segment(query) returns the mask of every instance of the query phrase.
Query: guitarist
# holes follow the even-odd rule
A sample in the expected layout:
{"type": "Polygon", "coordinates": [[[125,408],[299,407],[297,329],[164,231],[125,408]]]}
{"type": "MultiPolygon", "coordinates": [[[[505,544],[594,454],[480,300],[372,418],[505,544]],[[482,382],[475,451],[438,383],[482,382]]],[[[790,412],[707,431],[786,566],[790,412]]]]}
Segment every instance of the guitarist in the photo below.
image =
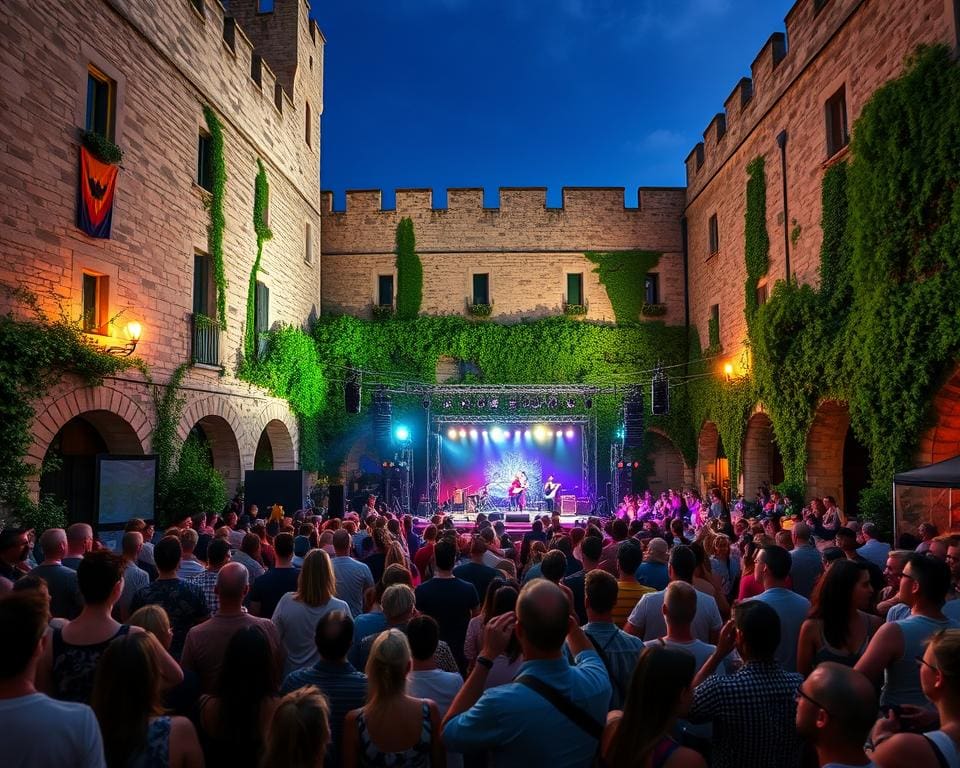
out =
{"type": "Polygon", "coordinates": [[[561,486],[559,483],[555,482],[552,475],[548,476],[547,480],[543,487],[543,494],[547,511],[553,513],[555,509],[555,504],[556,496],[561,486]]]}
{"type": "Polygon", "coordinates": [[[508,491],[509,500],[511,509],[518,509],[523,513],[526,504],[527,476],[523,471],[516,473],[508,491]]]}

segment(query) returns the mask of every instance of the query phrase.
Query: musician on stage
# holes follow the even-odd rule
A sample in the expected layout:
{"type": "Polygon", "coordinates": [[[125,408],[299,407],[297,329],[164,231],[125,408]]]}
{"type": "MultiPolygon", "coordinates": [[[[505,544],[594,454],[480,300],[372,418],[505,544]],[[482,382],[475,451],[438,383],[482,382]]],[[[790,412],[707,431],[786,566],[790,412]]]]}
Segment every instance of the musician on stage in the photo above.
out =
{"type": "Polygon", "coordinates": [[[547,480],[543,487],[543,494],[546,505],[546,510],[551,513],[553,513],[555,509],[556,496],[561,486],[559,483],[555,482],[552,475],[548,476],[547,480]]]}
{"type": "Polygon", "coordinates": [[[527,477],[525,472],[519,470],[515,475],[513,480],[508,490],[509,501],[511,510],[517,509],[522,512],[525,510],[526,503],[527,477]]]}

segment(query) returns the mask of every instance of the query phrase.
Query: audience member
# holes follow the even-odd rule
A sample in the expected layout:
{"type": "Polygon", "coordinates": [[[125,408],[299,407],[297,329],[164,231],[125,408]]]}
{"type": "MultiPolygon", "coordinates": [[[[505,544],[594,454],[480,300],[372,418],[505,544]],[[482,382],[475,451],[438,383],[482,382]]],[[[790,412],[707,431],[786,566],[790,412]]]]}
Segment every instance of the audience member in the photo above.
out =
{"type": "Polygon", "coordinates": [[[790,552],[791,564],[789,573],[793,591],[805,598],[809,599],[818,580],[823,572],[823,566],[820,553],[812,542],[810,527],[804,523],[798,523],[793,526],[791,533],[794,548],[790,552]]]}
{"type": "MultiPolygon", "coordinates": [[[[582,570],[562,579],[562,586],[570,590],[573,597],[574,612],[580,624],[585,624],[587,620],[585,605],[585,588],[586,576],[591,572],[599,567],[599,558],[602,551],[602,539],[592,537],[584,540],[581,545],[582,570]]],[[[631,542],[622,542],[628,544],[631,542]]]]}
{"type": "Polygon", "coordinates": [[[345,529],[340,529],[333,533],[333,545],[335,553],[332,563],[337,585],[337,597],[346,602],[349,607],[352,617],[356,617],[363,613],[363,599],[365,591],[373,587],[375,582],[368,564],[356,560],[350,556],[351,537],[345,529]]]}
{"type": "Polygon", "coordinates": [[[199,538],[197,531],[191,528],[187,528],[182,531],[180,538],[182,553],[180,564],[177,571],[177,576],[182,579],[188,579],[200,574],[204,571],[205,566],[195,555],[195,550],[198,544],[199,538]]]}
{"type": "Polygon", "coordinates": [[[212,693],[219,677],[226,649],[234,634],[247,627],[256,626],[262,630],[270,642],[273,662],[282,668],[284,652],[276,627],[271,620],[254,616],[244,610],[243,602],[249,591],[249,573],[240,563],[229,563],[219,570],[216,592],[219,600],[218,610],[206,621],[190,629],[186,636],[181,663],[184,670],[190,670],[197,675],[202,693],[212,693]]]}
{"type": "Polygon", "coordinates": [[[499,577],[499,573],[495,568],[484,563],[484,557],[489,549],[481,536],[476,535],[471,538],[469,554],[469,560],[460,564],[453,569],[453,575],[457,578],[471,583],[474,587],[478,596],[485,595],[490,582],[499,577]]]}
{"type": "Polygon", "coordinates": [[[8,526],[0,531],[0,578],[5,579],[11,584],[27,573],[25,565],[30,553],[30,544],[26,530],[8,526]]]}
{"type": "Polygon", "coordinates": [[[326,755],[328,765],[332,767],[339,764],[344,718],[348,712],[363,706],[367,693],[367,680],[365,675],[357,670],[346,658],[352,642],[354,625],[349,613],[338,611],[327,612],[316,624],[315,640],[319,659],[313,666],[291,672],[285,679],[281,688],[281,694],[288,694],[299,689],[315,687],[326,695],[329,705],[327,716],[331,738],[326,755]]]}
{"type": "Polygon", "coordinates": [[[887,558],[891,550],[890,545],[878,539],[877,529],[875,524],[871,522],[866,522],[861,528],[861,535],[864,541],[863,545],[856,550],[857,554],[876,565],[882,571],[885,567],[887,558]]]}
{"type": "Polygon", "coordinates": [[[66,528],[67,540],[67,552],[61,563],[74,570],[78,568],[80,561],[85,554],[93,549],[93,532],[91,526],[85,523],[75,523],[66,528]]]}
{"type": "Polygon", "coordinates": [[[143,543],[142,533],[132,531],[124,533],[121,539],[121,555],[124,561],[123,580],[123,587],[115,608],[118,618],[125,622],[131,613],[130,606],[134,596],[139,590],[149,585],[150,581],[149,575],[137,565],[143,543]]]}
{"type": "Polygon", "coordinates": [[[328,750],[334,746],[329,724],[329,708],[324,694],[315,686],[308,686],[291,692],[282,698],[277,706],[270,724],[262,765],[266,768],[273,766],[283,766],[287,768],[311,768],[322,765],[335,765],[328,758],[328,750]]]}
{"type": "Polygon", "coordinates": [[[366,667],[369,696],[365,705],[348,713],[344,721],[343,768],[356,768],[360,766],[407,766],[414,768],[445,765],[445,755],[440,730],[441,719],[435,702],[407,695],[406,678],[412,667],[410,646],[404,633],[396,629],[388,629],[376,637],[366,667]]]}
{"type": "Polygon", "coordinates": [[[616,603],[611,612],[611,621],[618,627],[623,627],[634,607],[644,595],[655,591],[654,587],[641,584],[635,576],[644,564],[642,561],[644,556],[641,546],[634,540],[628,540],[620,543],[617,553],[617,581],[618,587],[616,603]]]}
{"type": "Polygon", "coordinates": [[[274,566],[253,582],[248,598],[249,611],[254,615],[268,619],[272,617],[276,607],[283,595],[296,590],[300,571],[292,565],[293,551],[293,536],[289,533],[279,533],[274,539],[274,566]]]}
{"type": "Polygon", "coordinates": [[[83,601],[79,591],[76,571],[61,563],[67,552],[67,532],[60,528],[49,528],[40,535],[40,544],[43,554],[43,561],[28,573],[43,579],[46,583],[50,598],[50,611],[53,617],[69,619],[77,617],[82,609],[83,601]]]}
{"type": "Polygon", "coordinates": [[[11,766],[43,766],[47,768],[106,768],[101,734],[94,712],[86,704],[57,701],[37,691],[34,684],[44,647],[49,618],[47,598],[35,591],[22,591],[0,598],[0,638],[0,720],[3,724],[3,764],[11,766]]]}
{"type": "Polygon", "coordinates": [[[331,611],[350,612],[347,603],[335,597],[336,582],[329,556],[323,550],[315,549],[308,553],[299,572],[297,590],[282,596],[271,618],[277,628],[287,656],[284,672],[288,673],[314,664],[320,660],[315,643],[315,627],[321,617],[331,611]]]}
{"type": "Polygon", "coordinates": [[[780,620],[780,642],[775,655],[777,661],[786,671],[793,672],[797,670],[797,645],[801,627],[810,610],[810,601],[786,587],[791,567],[791,558],[789,552],[777,545],[763,547],[756,557],[755,576],[763,585],[764,591],[753,599],[765,602],[775,610],[780,620]]]}
{"type": "Polygon", "coordinates": [[[98,664],[91,702],[100,725],[107,765],[111,768],[143,765],[152,768],[202,768],[205,763],[194,725],[185,717],[164,715],[161,694],[163,680],[159,660],[168,654],[150,632],[138,632],[120,637],[109,643],[98,664]]]}
{"type": "Polygon", "coordinates": [[[658,536],[649,541],[643,562],[637,569],[635,576],[639,583],[659,591],[665,589],[670,580],[668,567],[669,557],[669,547],[666,541],[658,536]]]}
{"type": "Polygon", "coordinates": [[[187,632],[193,626],[205,620],[210,615],[203,593],[197,584],[181,579],[177,575],[182,550],[180,542],[175,536],[165,536],[154,548],[154,558],[159,576],[154,582],[135,593],[130,605],[130,610],[134,611],[146,604],[158,604],[164,608],[170,619],[174,637],[171,647],[171,653],[175,659],[180,660],[187,632]]]}
{"type": "Polygon", "coordinates": [[[208,557],[206,570],[196,576],[192,577],[190,581],[201,589],[209,611],[213,613],[218,609],[219,603],[216,593],[216,585],[219,571],[226,563],[230,562],[232,550],[226,537],[219,537],[210,542],[207,553],[208,557]]]}

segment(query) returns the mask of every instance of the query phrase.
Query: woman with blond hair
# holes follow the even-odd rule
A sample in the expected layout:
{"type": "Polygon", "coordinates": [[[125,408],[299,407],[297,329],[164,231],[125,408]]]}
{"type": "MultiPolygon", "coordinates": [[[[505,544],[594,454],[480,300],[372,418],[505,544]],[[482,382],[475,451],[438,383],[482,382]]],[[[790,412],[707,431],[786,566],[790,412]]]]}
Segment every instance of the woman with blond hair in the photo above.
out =
{"type": "Polygon", "coordinates": [[[316,686],[307,686],[287,694],[281,699],[273,715],[269,731],[266,748],[261,764],[265,768],[280,766],[287,768],[316,768],[323,765],[331,735],[329,723],[330,714],[329,705],[323,693],[316,686]]]}
{"type": "Polygon", "coordinates": [[[297,591],[284,594],[275,608],[272,619],[277,628],[287,654],[284,674],[316,663],[320,660],[315,641],[315,630],[318,620],[328,612],[336,610],[350,613],[349,604],[335,597],[336,581],[329,554],[319,549],[314,549],[307,553],[299,574],[297,591]]]}
{"type": "Polygon", "coordinates": [[[103,738],[107,768],[201,768],[204,764],[203,755],[194,725],[187,718],[164,716],[161,698],[161,673],[158,658],[166,653],[150,632],[138,632],[120,636],[111,641],[102,655],[97,668],[91,703],[98,720],[103,738]]]}
{"type": "Polygon", "coordinates": [[[347,714],[344,722],[343,761],[344,768],[373,768],[377,766],[390,766],[394,768],[446,768],[446,755],[441,743],[440,718],[436,704],[430,700],[411,697],[406,694],[406,676],[412,668],[412,656],[407,637],[398,629],[390,629],[381,633],[374,642],[365,669],[368,681],[368,699],[366,705],[347,714]]]}

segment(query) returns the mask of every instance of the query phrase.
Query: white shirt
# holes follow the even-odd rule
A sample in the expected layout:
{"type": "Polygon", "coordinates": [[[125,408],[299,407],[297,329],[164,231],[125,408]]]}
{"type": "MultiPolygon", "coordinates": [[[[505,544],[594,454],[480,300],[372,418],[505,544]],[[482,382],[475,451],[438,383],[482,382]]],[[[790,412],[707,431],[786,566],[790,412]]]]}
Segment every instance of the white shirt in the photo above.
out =
{"type": "MultiPolygon", "coordinates": [[[[665,591],[644,594],[628,617],[628,622],[641,631],[643,641],[653,640],[667,634],[666,624],[662,613],[665,591]]],[[[722,622],[716,601],[713,597],[696,589],[697,607],[691,627],[691,633],[695,638],[708,643],[712,632],[719,632],[722,622]]]]}
{"type": "Polygon", "coordinates": [[[284,674],[313,665],[321,659],[316,647],[315,632],[317,622],[326,614],[333,611],[341,611],[351,616],[349,604],[335,597],[331,597],[326,604],[313,607],[295,599],[295,593],[289,592],[282,596],[275,609],[272,619],[277,628],[287,653],[284,674]]]}
{"type": "Polygon", "coordinates": [[[780,619],[780,641],[775,655],[776,659],[787,672],[795,672],[797,667],[797,648],[800,628],[809,613],[810,603],[807,599],[789,589],[778,587],[768,589],[751,600],[766,602],[775,610],[780,619]]]}
{"type": "Polygon", "coordinates": [[[47,768],[106,768],[102,740],[98,724],[92,709],[85,704],[57,701],[40,692],[10,699],[0,699],[0,720],[3,724],[4,737],[2,763],[7,768],[31,768],[38,765],[47,768]]]}

